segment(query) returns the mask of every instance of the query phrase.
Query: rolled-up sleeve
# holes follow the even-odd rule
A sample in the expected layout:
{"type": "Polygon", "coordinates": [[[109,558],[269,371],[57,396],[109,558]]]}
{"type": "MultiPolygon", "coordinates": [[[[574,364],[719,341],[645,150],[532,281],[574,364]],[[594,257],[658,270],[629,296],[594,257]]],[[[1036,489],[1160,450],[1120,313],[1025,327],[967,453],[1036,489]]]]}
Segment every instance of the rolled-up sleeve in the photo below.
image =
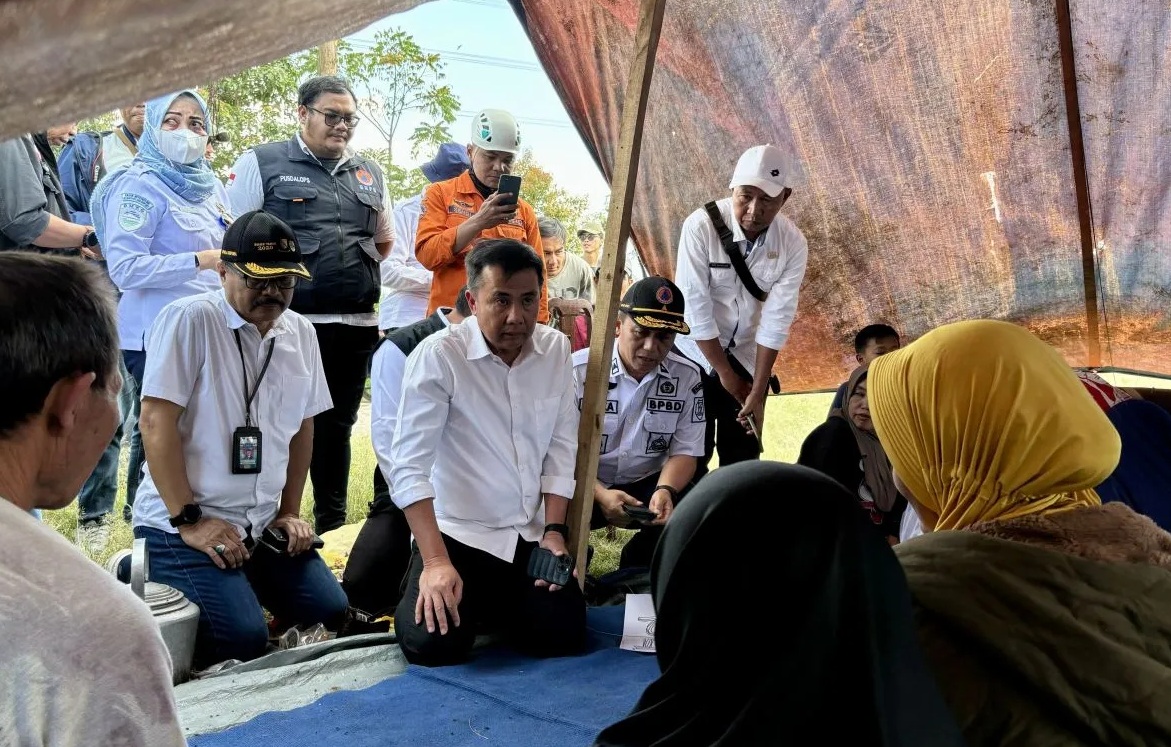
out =
{"type": "Polygon", "coordinates": [[[567,338],[562,337],[556,341],[560,353],[557,357],[561,362],[551,380],[560,382],[561,397],[551,441],[542,464],[541,489],[542,493],[572,498],[576,484],[574,478],[579,420],[579,414],[576,404],[576,391],[570,347],[567,338]]]}
{"type": "Polygon", "coordinates": [[[786,263],[779,280],[768,290],[769,295],[763,305],[755,340],[757,344],[778,351],[784,346],[797,310],[800,290],[807,264],[807,242],[803,235],[796,233],[795,237],[790,239],[791,246],[786,247],[786,263]]]}
{"type": "Polygon", "coordinates": [[[714,318],[711,296],[708,243],[710,239],[708,228],[703,222],[707,217],[701,212],[696,212],[687,218],[682,227],[679,244],[675,282],[683,293],[685,302],[685,320],[690,328],[690,339],[705,340],[719,338],[719,330],[714,318]]]}
{"type": "Polygon", "coordinates": [[[454,384],[454,374],[438,345],[426,339],[408,358],[402,384],[403,391],[409,391],[411,396],[401,398],[391,451],[391,473],[388,481],[392,488],[393,501],[402,510],[419,501],[434,498],[436,492],[430,479],[437,453],[447,421],[454,384]]]}
{"type": "Polygon", "coordinates": [[[37,164],[31,155],[24,138],[17,138],[0,143],[0,231],[16,246],[30,246],[46,229],[50,221],[42,178],[37,164]]]}

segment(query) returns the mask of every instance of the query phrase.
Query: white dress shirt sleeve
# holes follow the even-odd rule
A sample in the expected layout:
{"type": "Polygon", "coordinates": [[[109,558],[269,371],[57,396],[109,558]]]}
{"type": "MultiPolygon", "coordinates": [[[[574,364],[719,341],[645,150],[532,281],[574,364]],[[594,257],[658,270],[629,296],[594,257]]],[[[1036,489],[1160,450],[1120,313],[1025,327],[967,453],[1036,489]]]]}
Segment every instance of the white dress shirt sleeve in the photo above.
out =
{"type": "Polygon", "coordinates": [[[388,477],[394,503],[402,510],[421,500],[434,498],[436,493],[431,480],[431,475],[448,417],[454,385],[454,373],[437,342],[430,344],[434,338],[422,342],[407,360],[402,386],[404,391],[410,391],[412,396],[401,399],[391,452],[391,473],[388,477]]]}
{"type": "Polygon", "coordinates": [[[579,420],[579,414],[576,403],[576,390],[568,338],[560,335],[555,344],[559,350],[551,352],[563,360],[553,377],[562,383],[558,388],[562,393],[552,437],[542,465],[541,492],[572,499],[575,486],[574,478],[579,420]]]}
{"type": "Polygon", "coordinates": [[[371,369],[371,437],[379,467],[384,477],[392,474],[392,464],[391,453],[398,416],[403,380],[407,358],[397,346],[388,341],[380,345],[374,356],[371,369]]]}
{"type": "Polygon", "coordinates": [[[308,419],[333,408],[333,404],[324,370],[319,346],[315,332],[310,323],[304,322],[309,332],[301,337],[305,343],[302,348],[303,352],[308,358],[307,362],[309,369],[313,372],[310,390],[303,419],[308,419]]]}
{"type": "Polygon", "coordinates": [[[420,205],[416,200],[395,209],[393,213],[396,241],[383,267],[383,285],[390,290],[409,293],[427,293],[432,285],[432,273],[421,265],[414,256],[414,237],[420,217],[420,205]]]}
{"type": "Polygon", "coordinates": [[[377,248],[377,244],[382,244],[391,243],[391,252],[396,241],[394,225],[389,217],[387,208],[385,206],[378,213],[375,233],[373,238],[375,246],[367,251],[370,256],[378,262],[383,262],[386,258],[381,255],[377,248]]]}
{"type": "Polygon", "coordinates": [[[185,408],[195,390],[204,365],[208,343],[207,333],[208,307],[202,304],[192,304],[179,302],[164,307],[157,317],[147,336],[146,363],[141,396],[162,399],[185,408]]]}
{"type": "Polygon", "coordinates": [[[703,221],[707,219],[705,213],[697,212],[688,217],[682,227],[679,244],[675,282],[685,297],[685,320],[690,328],[690,338],[694,340],[706,340],[719,338],[719,329],[715,321],[711,299],[709,252],[710,233],[703,221]]]}
{"type": "Polygon", "coordinates": [[[264,192],[257,159],[254,151],[248,150],[239,157],[231,170],[227,186],[227,192],[231,209],[233,216],[239,216],[252,211],[262,209],[264,202],[264,192]]]}
{"type": "Polygon", "coordinates": [[[799,231],[794,231],[793,246],[787,247],[787,258],[785,266],[779,279],[768,291],[768,297],[763,304],[755,340],[757,344],[778,351],[784,346],[797,310],[800,290],[806,268],[808,251],[806,239],[799,231]]]}
{"type": "Polygon", "coordinates": [[[110,277],[119,290],[159,288],[172,288],[195,279],[199,272],[194,253],[156,255],[150,251],[158,225],[169,206],[160,202],[160,196],[137,194],[126,189],[119,193],[113,194],[106,200],[105,233],[103,248],[110,277]],[[133,231],[123,227],[123,223],[133,227],[133,231]],[[125,212],[126,221],[120,220],[125,212]]]}

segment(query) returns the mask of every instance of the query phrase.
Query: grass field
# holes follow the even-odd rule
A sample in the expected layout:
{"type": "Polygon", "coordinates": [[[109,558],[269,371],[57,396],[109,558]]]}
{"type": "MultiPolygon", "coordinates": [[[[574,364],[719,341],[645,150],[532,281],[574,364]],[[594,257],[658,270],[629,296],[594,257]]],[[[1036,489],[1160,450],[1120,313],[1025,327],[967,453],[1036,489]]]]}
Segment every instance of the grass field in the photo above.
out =
{"type": "MultiPolygon", "coordinates": [[[[832,397],[829,393],[771,397],[767,407],[763,436],[765,443],[765,458],[783,461],[794,461],[807,434],[825,418],[832,397]]],[[[347,525],[353,525],[364,520],[373,493],[372,482],[375,461],[368,433],[356,429],[352,443],[352,458],[347,516],[347,525]]],[[[594,535],[595,555],[590,569],[596,574],[616,568],[621,547],[629,533],[621,530],[611,533],[601,530],[594,535]]],[[[132,541],[131,529],[120,517],[124,496],[120,495],[114,511],[111,540],[106,549],[92,559],[102,563],[119,550],[129,547],[132,541]]],[[[349,526],[327,536],[326,557],[336,569],[343,564],[356,532],[354,526],[349,526]]],[[[77,520],[76,502],[61,510],[45,512],[44,521],[72,541],[75,536],[77,520]]],[[[307,485],[301,515],[312,521],[312,487],[307,485]]],[[[126,464],[124,451],[120,484],[124,484],[126,464]]]]}

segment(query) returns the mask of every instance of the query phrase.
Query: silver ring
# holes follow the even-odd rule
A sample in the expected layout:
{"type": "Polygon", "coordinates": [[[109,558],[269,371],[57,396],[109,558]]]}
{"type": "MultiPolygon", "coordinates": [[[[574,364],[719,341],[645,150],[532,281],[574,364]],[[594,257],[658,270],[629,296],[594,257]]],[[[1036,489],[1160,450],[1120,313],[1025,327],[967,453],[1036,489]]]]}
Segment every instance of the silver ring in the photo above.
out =
{"type": "Polygon", "coordinates": [[[223,544],[218,544],[212,548],[217,555],[223,555],[226,550],[226,546],[223,544]]]}

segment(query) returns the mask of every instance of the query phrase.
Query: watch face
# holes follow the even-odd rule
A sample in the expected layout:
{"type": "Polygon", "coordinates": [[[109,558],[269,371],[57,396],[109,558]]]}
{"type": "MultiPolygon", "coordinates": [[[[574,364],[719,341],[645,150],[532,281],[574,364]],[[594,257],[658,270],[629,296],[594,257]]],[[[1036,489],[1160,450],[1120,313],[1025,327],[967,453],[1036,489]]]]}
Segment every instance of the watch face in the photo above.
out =
{"type": "Polygon", "coordinates": [[[195,504],[188,504],[184,506],[181,514],[183,519],[187,523],[194,523],[200,520],[202,513],[200,507],[195,504]]]}

